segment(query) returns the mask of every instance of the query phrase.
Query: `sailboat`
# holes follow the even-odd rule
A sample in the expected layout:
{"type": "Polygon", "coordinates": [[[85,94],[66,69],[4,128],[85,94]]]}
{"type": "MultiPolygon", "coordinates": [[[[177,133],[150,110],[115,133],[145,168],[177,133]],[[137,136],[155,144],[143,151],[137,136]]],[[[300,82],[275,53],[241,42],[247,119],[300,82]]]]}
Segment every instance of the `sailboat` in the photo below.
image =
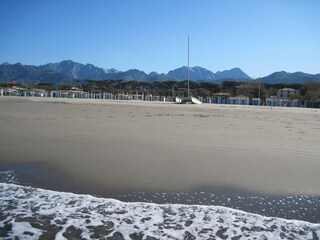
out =
{"type": "Polygon", "coordinates": [[[191,97],[190,95],[189,78],[190,75],[189,74],[190,67],[189,66],[189,57],[190,53],[189,48],[189,35],[188,37],[188,61],[187,74],[188,88],[187,97],[181,99],[177,97],[176,96],[176,101],[177,103],[186,104],[201,104],[202,102],[196,98],[195,97],[191,97]]]}

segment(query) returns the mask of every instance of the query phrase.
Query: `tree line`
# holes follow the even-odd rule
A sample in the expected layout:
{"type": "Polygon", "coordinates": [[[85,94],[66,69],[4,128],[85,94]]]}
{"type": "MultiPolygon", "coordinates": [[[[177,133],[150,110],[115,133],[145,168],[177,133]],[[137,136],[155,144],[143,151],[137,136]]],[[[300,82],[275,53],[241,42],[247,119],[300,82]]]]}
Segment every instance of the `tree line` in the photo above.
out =
{"type": "MultiPolygon", "coordinates": [[[[293,97],[302,101],[307,101],[320,102],[320,82],[313,81],[309,81],[303,84],[287,84],[281,83],[277,84],[261,83],[257,80],[246,82],[240,82],[229,80],[225,80],[221,84],[209,82],[201,82],[189,81],[190,92],[192,96],[210,97],[214,94],[222,92],[230,94],[230,96],[234,96],[242,94],[252,98],[258,98],[259,96],[263,100],[271,96],[276,96],[278,89],[287,88],[291,88],[299,90],[300,94],[293,97]],[[244,93],[240,90],[245,90],[244,93]]],[[[148,94],[164,96],[185,96],[187,92],[188,81],[171,81],[149,82],[114,80],[76,80],[73,85],[70,84],[56,85],[52,82],[44,82],[36,84],[29,84],[19,83],[20,87],[33,88],[38,88],[48,90],[69,90],[75,87],[87,92],[94,91],[99,91],[113,93],[117,93],[148,94]]],[[[6,83],[1,83],[0,86],[5,87],[6,83]]]]}

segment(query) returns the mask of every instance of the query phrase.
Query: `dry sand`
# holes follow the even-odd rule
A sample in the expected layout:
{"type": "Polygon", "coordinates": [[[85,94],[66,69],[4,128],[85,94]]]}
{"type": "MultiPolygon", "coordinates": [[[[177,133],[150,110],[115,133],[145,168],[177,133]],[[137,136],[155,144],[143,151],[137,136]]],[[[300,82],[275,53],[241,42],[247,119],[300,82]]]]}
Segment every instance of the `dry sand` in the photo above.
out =
{"type": "Polygon", "coordinates": [[[0,166],[9,163],[38,162],[58,173],[78,180],[83,184],[97,188],[106,188],[112,190],[154,191],[189,191],[203,187],[232,187],[244,190],[266,194],[320,194],[320,109],[310,109],[257,107],[222,105],[183,105],[135,102],[111,102],[99,100],[51,99],[39,99],[0,97],[0,166]]]}

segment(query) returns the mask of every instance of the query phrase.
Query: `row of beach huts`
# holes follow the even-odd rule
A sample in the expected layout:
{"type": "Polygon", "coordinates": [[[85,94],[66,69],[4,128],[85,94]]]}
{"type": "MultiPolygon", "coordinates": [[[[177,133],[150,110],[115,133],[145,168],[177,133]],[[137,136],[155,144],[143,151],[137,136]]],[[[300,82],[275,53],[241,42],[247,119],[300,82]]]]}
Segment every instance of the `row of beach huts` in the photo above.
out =
{"type": "Polygon", "coordinates": [[[58,90],[48,91],[41,89],[36,89],[14,88],[2,88],[0,91],[0,96],[11,96],[32,97],[55,98],[67,98],[90,99],[94,99],[117,100],[124,100],[131,101],[129,100],[143,101],[147,101],[170,102],[174,102],[176,98],[168,96],[154,96],[150,94],[142,94],[134,93],[136,94],[124,93],[111,93],[100,91],[95,91],[85,92],[80,89],[76,88],[72,88],[71,90],[58,90]]]}
{"type": "MultiPolygon", "coordinates": [[[[55,98],[68,98],[91,99],[96,99],[138,101],[146,101],[169,102],[175,102],[175,97],[169,96],[156,96],[149,94],[134,93],[136,94],[128,93],[111,93],[99,91],[93,91],[87,92],[75,87],[69,90],[61,90],[47,91],[43,89],[29,89],[18,87],[13,87],[9,88],[0,88],[0,96],[11,96],[32,97],[55,98]]],[[[290,94],[295,96],[299,93],[297,90],[285,88],[278,90],[277,96],[271,96],[263,101],[259,98],[252,98],[242,95],[232,97],[227,93],[217,93],[210,96],[198,96],[198,98],[202,103],[217,104],[247,105],[262,106],[260,105],[271,106],[294,107],[302,107],[303,105],[299,99],[290,98],[290,94]]]]}
{"type": "Polygon", "coordinates": [[[201,97],[199,97],[200,101],[207,103],[220,104],[244,105],[248,105],[259,106],[263,105],[266,106],[271,106],[292,107],[301,107],[303,106],[302,102],[298,99],[287,98],[275,96],[272,96],[263,100],[260,98],[251,98],[243,95],[239,95],[231,98],[230,94],[226,93],[217,93],[212,95],[209,99],[201,97]]]}

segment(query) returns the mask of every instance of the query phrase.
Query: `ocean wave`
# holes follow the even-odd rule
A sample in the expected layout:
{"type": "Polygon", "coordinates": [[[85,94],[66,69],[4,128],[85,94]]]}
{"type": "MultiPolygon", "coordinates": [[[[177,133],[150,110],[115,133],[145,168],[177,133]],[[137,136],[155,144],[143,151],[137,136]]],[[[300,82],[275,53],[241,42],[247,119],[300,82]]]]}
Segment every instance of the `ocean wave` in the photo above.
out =
{"type": "Polygon", "coordinates": [[[82,195],[52,191],[6,183],[0,183],[0,237],[10,239],[18,238],[23,239],[71,239],[157,239],[255,239],[318,239],[320,235],[320,224],[313,224],[308,222],[267,217],[219,206],[186,205],[173,204],[133,203],[126,203],[111,199],[99,198],[88,195],[82,195]]]}

